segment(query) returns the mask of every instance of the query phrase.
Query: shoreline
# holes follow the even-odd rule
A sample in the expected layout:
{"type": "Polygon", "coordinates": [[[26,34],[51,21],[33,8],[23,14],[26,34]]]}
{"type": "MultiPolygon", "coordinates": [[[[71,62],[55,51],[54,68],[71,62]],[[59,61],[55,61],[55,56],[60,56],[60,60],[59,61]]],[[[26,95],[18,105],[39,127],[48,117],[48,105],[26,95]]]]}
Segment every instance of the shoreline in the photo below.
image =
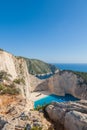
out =
{"type": "Polygon", "coordinates": [[[30,100],[34,102],[35,101],[45,97],[51,94],[50,92],[46,91],[40,91],[36,92],[32,92],[30,98],[30,100]]]}

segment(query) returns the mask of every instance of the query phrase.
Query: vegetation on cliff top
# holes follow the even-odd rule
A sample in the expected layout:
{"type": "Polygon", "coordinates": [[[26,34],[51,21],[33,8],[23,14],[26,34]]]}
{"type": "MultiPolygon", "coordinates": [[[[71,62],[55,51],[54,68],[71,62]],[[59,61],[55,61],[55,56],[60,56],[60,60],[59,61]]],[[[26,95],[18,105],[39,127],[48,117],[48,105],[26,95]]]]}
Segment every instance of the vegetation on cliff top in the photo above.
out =
{"type": "Polygon", "coordinates": [[[0,71],[0,80],[9,80],[10,79],[11,75],[4,71],[0,71]]]}
{"type": "Polygon", "coordinates": [[[85,82],[87,83],[87,72],[81,72],[69,70],[62,70],[64,71],[60,71],[59,74],[62,74],[64,72],[71,72],[76,75],[78,76],[79,79],[81,77],[84,81],[85,82]]]}
{"type": "Polygon", "coordinates": [[[80,77],[86,82],[87,82],[87,73],[85,72],[75,72],[73,73],[80,77]]]}
{"type": "Polygon", "coordinates": [[[0,84],[0,93],[1,95],[6,94],[15,95],[20,93],[20,90],[18,88],[14,88],[16,87],[12,84],[8,85],[0,84]]]}
{"type": "Polygon", "coordinates": [[[28,68],[29,73],[34,75],[41,74],[52,73],[50,72],[55,73],[56,70],[58,70],[55,66],[44,62],[39,60],[34,59],[30,59],[22,57],[16,57],[19,58],[24,58],[26,61],[28,68]]]}
{"type": "Polygon", "coordinates": [[[14,79],[14,81],[13,82],[18,84],[22,84],[25,85],[25,80],[22,78],[17,78],[19,79],[14,79]]]}
{"type": "Polygon", "coordinates": [[[55,73],[55,72],[57,69],[54,65],[48,64],[42,61],[33,59],[25,59],[27,63],[29,73],[32,74],[39,74],[52,73],[50,72],[54,73],[55,73]]]}

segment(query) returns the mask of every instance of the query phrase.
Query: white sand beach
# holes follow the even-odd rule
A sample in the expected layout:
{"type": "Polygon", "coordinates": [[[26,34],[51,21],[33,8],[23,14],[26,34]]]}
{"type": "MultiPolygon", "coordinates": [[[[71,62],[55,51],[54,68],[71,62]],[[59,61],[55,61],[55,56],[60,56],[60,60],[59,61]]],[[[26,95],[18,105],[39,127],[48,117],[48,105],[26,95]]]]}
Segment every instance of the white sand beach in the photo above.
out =
{"type": "Polygon", "coordinates": [[[38,92],[35,92],[31,93],[30,100],[32,101],[39,100],[39,99],[51,94],[50,92],[46,91],[42,91],[38,92]]]}

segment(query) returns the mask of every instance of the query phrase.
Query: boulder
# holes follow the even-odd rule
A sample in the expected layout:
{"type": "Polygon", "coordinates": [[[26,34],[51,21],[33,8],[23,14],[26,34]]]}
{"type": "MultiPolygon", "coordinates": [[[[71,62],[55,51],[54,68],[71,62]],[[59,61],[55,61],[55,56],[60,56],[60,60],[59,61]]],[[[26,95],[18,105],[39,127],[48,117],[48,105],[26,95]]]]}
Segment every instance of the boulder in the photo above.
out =
{"type": "Polygon", "coordinates": [[[75,111],[71,111],[67,113],[66,113],[64,125],[66,129],[67,130],[87,130],[87,114],[84,114],[80,112],[75,111]]]}
{"type": "MultiPolygon", "coordinates": [[[[63,128],[63,130],[87,130],[87,101],[83,100],[85,101],[71,102],[63,103],[59,103],[55,102],[50,105],[47,106],[46,109],[45,109],[50,119],[55,123],[56,127],[58,127],[57,124],[61,124],[63,128]]],[[[59,130],[61,129],[60,127],[59,130]]]]}

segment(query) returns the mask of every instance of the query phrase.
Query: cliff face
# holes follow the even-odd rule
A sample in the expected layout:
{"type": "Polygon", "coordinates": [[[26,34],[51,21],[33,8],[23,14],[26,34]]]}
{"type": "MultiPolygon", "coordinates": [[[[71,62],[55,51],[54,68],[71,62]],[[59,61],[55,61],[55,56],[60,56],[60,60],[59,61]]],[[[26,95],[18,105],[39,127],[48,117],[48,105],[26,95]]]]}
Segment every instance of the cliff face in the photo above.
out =
{"type": "Polygon", "coordinates": [[[49,87],[50,91],[58,95],[62,94],[60,95],[65,95],[67,93],[72,95],[78,98],[83,99],[87,99],[87,85],[82,78],[77,76],[77,75],[72,72],[66,71],[62,72],[61,74],[59,73],[57,74],[49,80],[48,79],[49,87]]]}
{"type": "Polygon", "coordinates": [[[23,78],[24,82],[26,83],[24,84],[17,85],[19,84],[15,85],[19,88],[20,88],[22,96],[28,98],[29,98],[29,92],[30,94],[29,87],[30,89],[29,75],[26,63],[26,61],[22,58],[18,59],[14,57],[16,56],[11,55],[11,54],[4,51],[0,51],[0,73],[2,71],[6,72],[11,75],[10,78],[11,81],[14,81],[15,79],[18,80],[23,78]]]}
{"type": "Polygon", "coordinates": [[[81,100],[83,101],[75,102],[59,103],[57,103],[55,102],[50,105],[46,107],[46,111],[50,119],[55,122],[55,126],[56,130],[87,130],[87,101],[81,100]]]}
{"type": "Polygon", "coordinates": [[[15,66],[15,62],[16,60],[14,56],[4,51],[0,51],[0,71],[2,71],[2,70],[7,72],[8,73],[12,76],[12,79],[15,79],[17,76],[17,74],[15,66]]]}
{"type": "MultiPolygon", "coordinates": [[[[31,108],[33,104],[32,105],[32,101],[29,101],[25,99],[29,99],[30,95],[31,92],[36,91],[45,91],[45,90],[55,94],[60,95],[70,94],[78,98],[87,100],[87,84],[86,79],[87,81],[85,74],[80,74],[80,76],[76,73],[68,71],[59,71],[53,66],[37,60],[32,60],[21,57],[16,57],[11,54],[4,51],[0,50],[0,107],[1,105],[0,113],[1,111],[0,120],[0,129],[2,128],[8,130],[12,130],[11,129],[15,130],[16,127],[18,127],[17,129],[23,128],[24,129],[26,124],[26,116],[27,118],[29,123],[33,122],[35,123],[33,120],[37,121],[35,117],[33,117],[37,114],[32,112],[28,116],[29,108],[31,108]],[[14,86],[15,86],[21,90],[21,95],[5,95],[1,95],[1,92],[6,92],[10,91],[12,92],[14,90],[14,86]],[[54,75],[47,79],[43,79],[43,80],[40,79],[35,77],[35,75],[40,74],[39,76],[43,76],[43,74],[49,73],[54,74],[54,75]],[[25,121],[21,122],[21,119],[25,120],[25,121]],[[4,78],[5,82],[1,79],[4,78]],[[6,75],[10,75],[7,78],[6,75]],[[31,122],[29,122],[29,117],[30,119],[31,122]],[[5,72],[7,73],[2,73],[5,72]]],[[[53,120],[57,125],[57,130],[60,128],[60,130],[86,130],[87,128],[87,102],[85,101],[80,101],[82,102],[78,102],[74,103],[75,102],[67,103],[53,103],[46,108],[46,112],[47,112],[51,120],[53,120]]],[[[40,116],[37,112],[38,117],[36,118],[41,122],[44,117],[40,116]]],[[[48,123],[46,121],[44,124],[43,125],[48,123]]]]}
{"type": "Polygon", "coordinates": [[[28,98],[28,100],[30,96],[30,92],[34,90],[37,85],[43,82],[43,81],[35,77],[35,75],[39,74],[54,73],[59,70],[55,67],[56,66],[50,65],[48,64],[39,60],[31,60],[26,58],[20,57],[16,57],[9,53],[2,50],[0,50],[0,74],[2,71],[6,72],[9,76],[10,74],[10,81],[11,83],[15,81],[15,83],[16,87],[20,89],[21,91],[22,96],[28,98]],[[19,83],[20,82],[22,83],[19,83]]]}
{"type": "Polygon", "coordinates": [[[58,70],[53,66],[46,63],[42,62],[38,60],[32,60],[21,57],[16,57],[9,53],[0,50],[0,72],[3,71],[4,71],[11,75],[10,78],[11,81],[15,81],[13,80],[19,81],[19,80],[25,83],[17,84],[16,85],[21,91],[22,96],[28,98],[30,97],[30,92],[37,91],[42,91],[47,90],[45,91],[50,91],[50,93],[53,93],[59,95],[65,95],[67,93],[72,95],[78,98],[83,99],[87,99],[87,83],[84,81],[85,80],[76,74],[72,72],[68,71],[63,71],[57,72],[58,70]],[[55,73],[54,75],[47,79],[42,80],[34,76],[40,72],[40,74],[44,72],[45,73],[55,73]],[[30,74],[34,72],[36,74],[34,75],[32,75],[30,74]],[[30,70],[34,70],[32,71],[30,70]]]}
{"type": "Polygon", "coordinates": [[[53,74],[57,72],[58,70],[55,66],[44,62],[36,59],[32,59],[21,57],[17,57],[19,58],[23,58],[26,62],[29,74],[36,75],[40,75],[49,74],[53,74]]]}
{"type": "Polygon", "coordinates": [[[66,94],[70,94],[78,98],[83,99],[87,99],[87,85],[82,78],[77,76],[77,75],[72,72],[67,71],[64,71],[60,72],[55,74],[55,75],[48,79],[44,81],[36,87],[35,91],[47,90],[51,92],[52,93],[59,95],[61,95],[61,96],[66,94]]]}

